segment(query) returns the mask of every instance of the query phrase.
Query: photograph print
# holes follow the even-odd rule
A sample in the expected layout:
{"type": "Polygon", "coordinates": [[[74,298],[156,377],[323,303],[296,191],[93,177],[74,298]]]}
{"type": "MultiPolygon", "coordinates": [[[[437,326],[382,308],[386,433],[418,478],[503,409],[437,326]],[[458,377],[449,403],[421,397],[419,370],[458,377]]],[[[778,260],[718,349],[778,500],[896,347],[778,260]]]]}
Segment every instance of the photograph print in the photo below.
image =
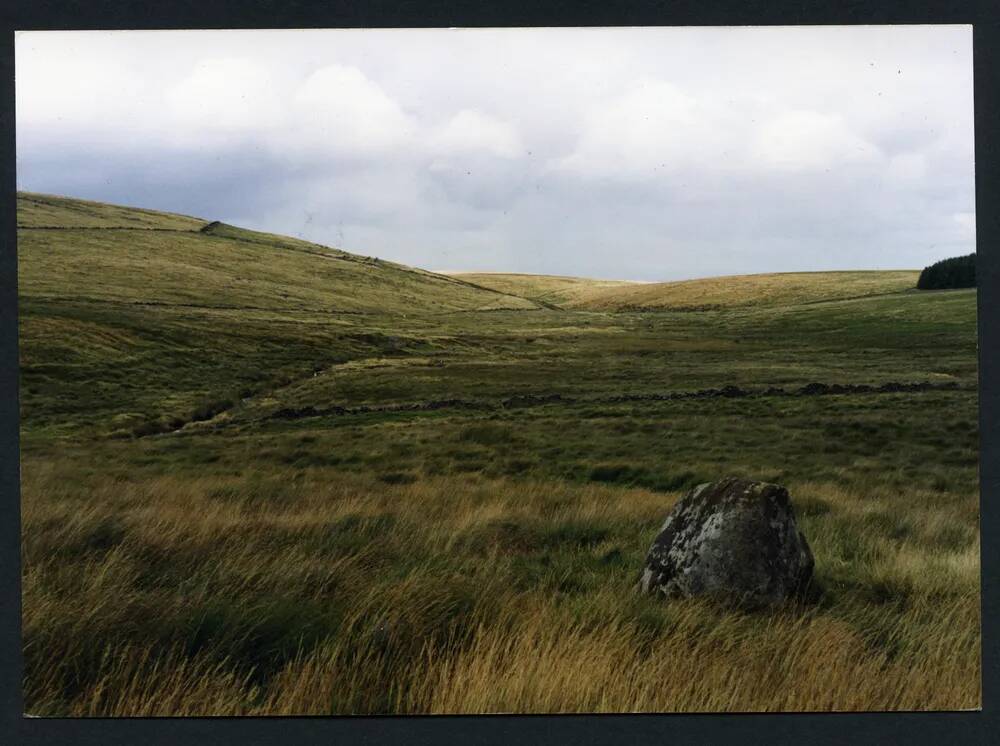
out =
{"type": "Polygon", "coordinates": [[[229,716],[979,710],[981,702],[979,459],[972,26],[849,26],[18,32],[15,39],[23,684],[24,714],[41,717],[229,716]]]}

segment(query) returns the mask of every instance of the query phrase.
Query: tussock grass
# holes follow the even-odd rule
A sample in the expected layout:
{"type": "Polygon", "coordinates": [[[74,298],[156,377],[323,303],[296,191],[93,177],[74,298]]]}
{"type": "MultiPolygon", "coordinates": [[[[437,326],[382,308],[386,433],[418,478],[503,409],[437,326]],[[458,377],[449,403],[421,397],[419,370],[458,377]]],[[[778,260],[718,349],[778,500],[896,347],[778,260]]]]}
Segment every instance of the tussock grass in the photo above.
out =
{"type": "Polygon", "coordinates": [[[792,496],[826,511],[804,510],[800,520],[818,558],[817,576],[826,593],[819,604],[745,615],[696,601],[661,602],[635,595],[631,585],[649,542],[677,494],[594,485],[444,477],[400,485],[316,468],[268,475],[159,477],[74,484],[56,465],[27,464],[24,488],[24,626],[27,708],[37,714],[88,715],[302,714],[408,712],[738,711],[973,708],[979,705],[978,545],[974,494],[943,496],[932,491],[907,494],[909,531],[895,539],[882,523],[858,519],[890,514],[897,491],[876,485],[792,484],[792,496]],[[963,533],[953,532],[957,515],[964,516],[963,533]]]}

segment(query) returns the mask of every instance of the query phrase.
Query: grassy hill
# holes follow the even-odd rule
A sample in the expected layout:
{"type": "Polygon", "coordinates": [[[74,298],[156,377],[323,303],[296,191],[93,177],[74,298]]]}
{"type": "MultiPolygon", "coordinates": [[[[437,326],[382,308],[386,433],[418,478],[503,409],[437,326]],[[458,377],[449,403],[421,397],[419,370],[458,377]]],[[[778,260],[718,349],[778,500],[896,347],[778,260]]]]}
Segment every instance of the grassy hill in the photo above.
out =
{"type": "Polygon", "coordinates": [[[480,286],[558,306],[582,306],[592,297],[606,291],[630,286],[638,284],[627,281],[605,280],[559,276],[510,273],[450,273],[454,277],[462,279],[480,286]]]}
{"type": "Polygon", "coordinates": [[[121,206],[51,195],[19,192],[17,196],[17,228],[121,228],[175,230],[197,230],[206,225],[207,221],[187,216],[145,209],[121,206]]]}
{"type": "Polygon", "coordinates": [[[363,257],[296,239],[251,231],[218,223],[169,214],[32,194],[18,195],[20,293],[24,299],[53,299],[69,297],[80,300],[143,304],[153,303],[228,308],[290,309],[363,313],[421,312],[536,307],[531,301],[469,285],[459,280],[370,257],[363,257]]]}
{"type": "Polygon", "coordinates": [[[705,310],[718,308],[774,307],[848,299],[902,292],[914,288],[919,272],[905,271],[848,271],[762,274],[716,277],[674,282],[622,285],[606,288],[569,300],[567,307],[594,310],[705,310]]]}
{"type": "Polygon", "coordinates": [[[484,287],[569,309],[601,311],[698,310],[757,307],[777,307],[857,298],[903,292],[915,288],[918,271],[853,271],[782,273],[724,276],[672,282],[650,283],[541,275],[502,273],[455,273],[451,275],[484,287]]]}
{"type": "Polygon", "coordinates": [[[487,290],[491,277],[449,278],[292,239],[181,216],[22,194],[19,239],[24,690],[27,712],[49,715],[189,715],[474,712],[800,710],[977,708],[980,672],[976,290],[905,293],[906,273],[824,273],[642,285],[517,276],[487,290]],[[814,554],[823,602],[748,615],[696,602],[660,603],[631,591],[645,552],[675,499],[693,484],[729,474],[784,483],[814,554]]]}

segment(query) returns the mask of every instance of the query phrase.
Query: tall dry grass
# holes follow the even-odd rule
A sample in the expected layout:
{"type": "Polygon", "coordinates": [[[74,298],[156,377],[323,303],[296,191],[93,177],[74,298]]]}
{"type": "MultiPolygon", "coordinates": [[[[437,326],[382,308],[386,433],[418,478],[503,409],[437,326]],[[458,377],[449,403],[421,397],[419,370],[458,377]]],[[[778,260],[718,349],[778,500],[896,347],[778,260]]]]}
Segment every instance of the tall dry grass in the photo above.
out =
{"type": "Polygon", "coordinates": [[[631,584],[656,528],[676,496],[638,489],[449,477],[396,486],[321,469],[229,477],[152,476],[118,480],[68,473],[51,461],[24,464],[23,509],[25,699],[27,711],[45,715],[171,715],[639,711],[907,710],[976,708],[980,705],[979,560],[977,495],[934,492],[899,493],[885,486],[818,483],[789,484],[826,593],[821,603],[746,615],[695,601],[663,603],[634,595],[631,584]]]}

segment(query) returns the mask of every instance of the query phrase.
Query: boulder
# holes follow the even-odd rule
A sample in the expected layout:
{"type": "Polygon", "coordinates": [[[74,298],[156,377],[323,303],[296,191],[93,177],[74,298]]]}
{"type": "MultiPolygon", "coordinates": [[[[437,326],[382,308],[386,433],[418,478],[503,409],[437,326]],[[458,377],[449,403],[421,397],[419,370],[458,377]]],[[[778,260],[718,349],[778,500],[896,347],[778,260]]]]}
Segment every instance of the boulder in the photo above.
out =
{"type": "Polygon", "coordinates": [[[814,560],[806,539],[798,529],[787,490],[779,485],[727,477],[717,482],[701,484],[686,494],[672,509],[649,551],[638,584],[640,592],[657,594],[668,598],[705,596],[744,608],[769,606],[794,597],[804,597],[810,589],[814,560]]]}

